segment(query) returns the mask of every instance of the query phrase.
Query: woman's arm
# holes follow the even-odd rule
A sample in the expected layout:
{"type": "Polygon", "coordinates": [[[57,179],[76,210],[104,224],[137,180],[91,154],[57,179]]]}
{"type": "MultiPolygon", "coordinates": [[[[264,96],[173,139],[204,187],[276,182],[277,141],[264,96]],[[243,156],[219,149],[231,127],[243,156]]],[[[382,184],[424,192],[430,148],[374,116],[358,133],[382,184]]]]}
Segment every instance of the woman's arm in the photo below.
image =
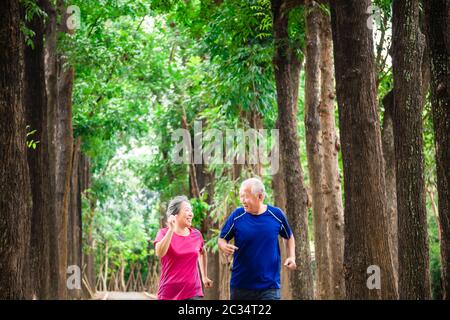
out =
{"type": "Polygon", "coordinates": [[[168,251],[175,227],[175,216],[172,215],[168,218],[167,223],[168,231],[162,239],[162,240],[155,244],[155,254],[160,258],[164,257],[168,251]]]}
{"type": "Polygon", "coordinates": [[[167,232],[161,241],[157,242],[155,246],[155,254],[160,258],[164,257],[166,254],[169,248],[173,234],[174,231],[173,230],[169,228],[167,232]]]}
{"type": "Polygon", "coordinates": [[[208,278],[207,273],[207,253],[205,249],[204,247],[200,253],[198,260],[199,262],[200,272],[203,284],[205,285],[205,288],[209,288],[212,287],[213,281],[208,278]]]}

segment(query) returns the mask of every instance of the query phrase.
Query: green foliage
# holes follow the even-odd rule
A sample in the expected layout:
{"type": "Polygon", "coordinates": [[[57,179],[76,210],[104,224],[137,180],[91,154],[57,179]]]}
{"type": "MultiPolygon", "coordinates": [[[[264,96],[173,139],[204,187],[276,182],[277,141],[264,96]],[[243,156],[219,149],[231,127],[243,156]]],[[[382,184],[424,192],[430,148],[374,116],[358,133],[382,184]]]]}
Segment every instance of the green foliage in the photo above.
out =
{"type": "Polygon", "coordinates": [[[438,198],[437,193],[436,168],[435,155],[434,133],[431,112],[430,98],[428,94],[423,113],[423,140],[424,146],[423,150],[424,158],[424,172],[425,184],[427,192],[428,231],[430,263],[431,282],[432,294],[434,299],[442,299],[441,268],[438,218],[434,210],[436,210],[438,198]],[[434,199],[435,203],[433,203],[430,195],[434,195],[434,199]]]}
{"type": "MultiPolygon", "coordinates": [[[[210,205],[205,201],[206,199],[206,193],[205,193],[199,198],[194,198],[190,199],[190,203],[191,203],[194,216],[192,223],[194,227],[200,230],[201,228],[202,221],[206,218],[210,209],[210,205]]],[[[206,236],[205,234],[204,237],[206,236]]]]}
{"type": "Polygon", "coordinates": [[[27,27],[27,23],[32,21],[34,19],[42,19],[46,20],[47,16],[46,12],[41,9],[38,5],[35,0],[19,0],[25,12],[25,17],[20,23],[20,28],[23,35],[24,35],[25,43],[33,49],[34,49],[34,44],[33,39],[36,33],[31,29],[27,27]]]}
{"type": "MultiPolygon", "coordinates": [[[[36,149],[38,143],[39,145],[40,141],[36,141],[33,139],[29,140],[27,140],[26,143],[28,148],[36,149]]],[[[26,137],[27,135],[27,138],[33,135],[37,132],[37,130],[34,130],[27,132],[26,137]]],[[[27,131],[28,129],[29,131],[30,127],[28,124],[26,127],[27,131]]]]}

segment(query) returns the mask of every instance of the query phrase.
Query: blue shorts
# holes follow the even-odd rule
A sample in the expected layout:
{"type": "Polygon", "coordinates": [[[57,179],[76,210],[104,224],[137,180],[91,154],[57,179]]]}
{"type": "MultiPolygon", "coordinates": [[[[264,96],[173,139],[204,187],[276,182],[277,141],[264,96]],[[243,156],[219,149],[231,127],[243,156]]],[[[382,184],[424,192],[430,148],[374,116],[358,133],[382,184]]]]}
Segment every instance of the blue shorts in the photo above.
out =
{"type": "Polygon", "coordinates": [[[258,290],[254,290],[234,288],[230,288],[230,299],[233,300],[280,300],[280,289],[272,289],[258,290]]]}

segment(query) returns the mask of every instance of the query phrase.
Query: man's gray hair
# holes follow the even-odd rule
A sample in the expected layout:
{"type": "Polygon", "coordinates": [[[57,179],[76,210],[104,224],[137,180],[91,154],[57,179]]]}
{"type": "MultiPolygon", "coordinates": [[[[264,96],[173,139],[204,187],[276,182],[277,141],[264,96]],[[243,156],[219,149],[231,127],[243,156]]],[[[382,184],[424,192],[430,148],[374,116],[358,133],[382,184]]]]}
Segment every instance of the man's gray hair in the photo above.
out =
{"type": "Polygon", "coordinates": [[[167,206],[166,217],[168,218],[172,215],[176,215],[180,212],[182,203],[185,202],[189,203],[189,201],[187,197],[183,195],[181,196],[177,196],[172,199],[169,203],[168,208],[167,206]]]}
{"type": "Polygon", "coordinates": [[[259,178],[250,178],[245,180],[244,180],[241,185],[241,189],[246,185],[250,185],[251,187],[251,192],[254,194],[262,193],[265,197],[266,196],[264,184],[262,182],[259,178]]]}

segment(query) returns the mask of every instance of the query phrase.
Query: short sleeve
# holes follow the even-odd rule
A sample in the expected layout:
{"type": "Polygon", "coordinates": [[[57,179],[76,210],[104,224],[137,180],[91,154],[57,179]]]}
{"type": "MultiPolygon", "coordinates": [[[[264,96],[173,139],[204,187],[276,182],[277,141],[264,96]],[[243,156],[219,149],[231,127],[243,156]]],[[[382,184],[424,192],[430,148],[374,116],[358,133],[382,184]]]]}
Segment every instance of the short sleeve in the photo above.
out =
{"type": "Polygon", "coordinates": [[[201,253],[203,251],[204,245],[204,241],[202,233],[198,229],[194,229],[194,231],[196,235],[197,237],[198,235],[198,242],[200,243],[199,252],[201,253]]]}
{"type": "Polygon", "coordinates": [[[281,222],[281,226],[280,228],[279,235],[286,239],[288,239],[291,237],[292,233],[292,232],[291,228],[289,224],[286,216],[282,210],[279,210],[277,215],[281,222]]]}
{"type": "Polygon", "coordinates": [[[232,239],[234,236],[234,216],[235,216],[234,212],[232,213],[231,213],[227,220],[225,222],[221,230],[220,237],[228,241],[232,239]]]}
{"type": "Polygon", "coordinates": [[[153,243],[155,246],[157,242],[161,241],[166,234],[167,232],[167,228],[164,228],[159,230],[155,239],[153,242],[153,243]]]}

